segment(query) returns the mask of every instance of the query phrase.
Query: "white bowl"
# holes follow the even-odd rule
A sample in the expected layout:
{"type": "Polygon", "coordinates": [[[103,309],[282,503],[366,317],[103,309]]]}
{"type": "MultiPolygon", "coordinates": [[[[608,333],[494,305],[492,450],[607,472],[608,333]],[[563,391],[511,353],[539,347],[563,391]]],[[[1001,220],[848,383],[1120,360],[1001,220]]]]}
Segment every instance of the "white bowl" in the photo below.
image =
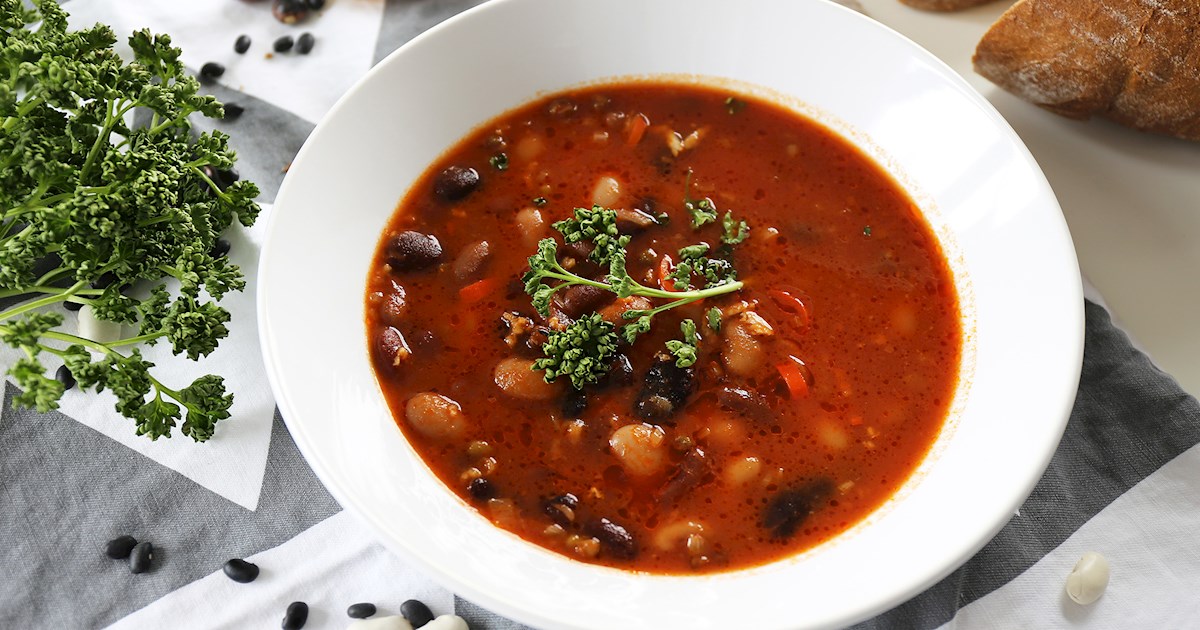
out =
{"type": "Polygon", "coordinates": [[[381,541],[457,593],[487,608],[534,626],[584,628],[824,627],[850,623],[897,605],[955,569],[1001,528],[1039,479],[1062,434],[1074,397],[1082,358],[1083,302],[1077,262],[1060,209],[1039,168],[1009,126],[985,100],[935,57],[878,23],[829,2],[789,0],[495,0],[443,23],[388,57],[342,99],[313,133],[293,163],[270,218],[259,278],[259,321],[270,379],[289,429],[309,463],[339,502],[372,526],[381,541]],[[736,79],[745,90],[792,105],[846,135],[888,168],[919,203],[949,255],[964,311],[964,360],[952,417],[920,469],[885,507],[848,532],[800,556],[754,569],[695,577],[643,575],[579,563],[537,547],[493,526],[445,488],[428,470],[393,423],[368,361],[363,305],[368,266],[382,228],[408,187],[437,156],[476,126],[543,93],[605,78],[664,74],[736,79]]]}

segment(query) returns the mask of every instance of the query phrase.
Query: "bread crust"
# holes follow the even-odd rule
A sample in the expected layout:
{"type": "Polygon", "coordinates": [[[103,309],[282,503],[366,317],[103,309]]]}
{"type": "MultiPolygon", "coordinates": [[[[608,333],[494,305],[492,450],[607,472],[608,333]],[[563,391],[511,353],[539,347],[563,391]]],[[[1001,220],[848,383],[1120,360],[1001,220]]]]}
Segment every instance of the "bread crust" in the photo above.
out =
{"type": "Polygon", "coordinates": [[[974,70],[999,86],[1050,111],[1079,120],[1098,115],[1138,129],[1200,141],[1200,3],[1195,0],[1021,0],[1001,16],[980,41],[973,58],[974,70]]]}
{"type": "Polygon", "coordinates": [[[995,0],[899,0],[904,4],[922,10],[947,12],[959,10],[988,3],[995,0]]]}

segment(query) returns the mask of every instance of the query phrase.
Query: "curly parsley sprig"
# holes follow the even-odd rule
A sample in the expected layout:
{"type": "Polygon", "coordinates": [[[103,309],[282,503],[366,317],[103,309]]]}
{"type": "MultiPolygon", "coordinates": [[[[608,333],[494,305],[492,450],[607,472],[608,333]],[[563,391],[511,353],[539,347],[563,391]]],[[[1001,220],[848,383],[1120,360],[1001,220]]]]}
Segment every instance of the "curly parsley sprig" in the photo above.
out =
{"type": "Polygon", "coordinates": [[[223,256],[211,253],[220,233],[235,220],[249,227],[259,212],[256,186],[243,180],[222,188],[208,174],[231,169],[235,159],[226,135],[216,131],[194,135],[188,116],[222,117],[224,108],[213,97],[200,94],[198,81],[186,71],[168,37],[141,30],[128,37],[134,60],[126,64],[113,49],[117,36],[105,24],[69,33],[66,14],[54,0],[38,0],[30,10],[19,0],[0,0],[0,239],[0,300],[16,305],[0,312],[0,340],[25,354],[7,370],[22,390],[14,402],[46,411],[56,408],[64,387],[48,375],[38,356],[45,353],[59,356],[81,387],[115,392],[118,411],[136,422],[138,433],[154,439],[167,436],[181,418],[183,433],[200,442],[212,436],[215,422],[228,417],[232,400],[219,376],[205,376],[176,391],[155,379],[136,348],[124,354],[118,348],[167,339],[174,352],[195,359],[211,353],[228,332],[229,313],[215,302],[246,285],[242,273],[223,256]],[[87,306],[96,318],[139,326],[137,335],[109,343],[61,332],[62,315],[45,309],[68,302],[87,306]],[[126,122],[135,107],[149,112],[149,124],[134,128],[126,122]],[[139,300],[126,293],[134,284],[150,288],[149,298],[139,300]],[[167,281],[178,282],[178,292],[168,293],[167,281]]]}
{"type": "MultiPolygon", "coordinates": [[[[620,337],[631,344],[642,334],[650,330],[653,317],[662,312],[708,298],[738,291],[744,286],[727,261],[702,263],[692,258],[693,271],[703,264],[708,266],[696,273],[708,280],[704,289],[691,286],[692,270],[684,278],[674,280],[678,291],[669,291],[645,286],[632,278],[626,269],[626,248],[630,237],[620,234],[616,226],[616,212],[595,205],[592,209],[576,208],[573,218],[553,224],[568,243],[587,241],[596,245],[589,257],[593,262],[608,267],[609,272],[602,281],[582,277],[563,267],[557,257],[557,242],[551,238],[540,240],[537,252],[529,258],[529,270],[522,279],[535,309],[544,317],[548,317],[550,304],[554,293],[572,286],[581,285],[599,288],[613,293],[622,298],[637,296],[670,301],[653,308],[626,311],[622,317],[632,321],[620,330],[620,337]]],[[[568,373],[577,388],[596,380],[607,370],[611,357],[600,350],[614,347],[618,339],[615,328],[592,313],[561,332],[552,333],[543,350],[548,356],[535,363],[534,369],[545,369],[547,381],[568,373]]],[[[701,255],[709,249],[705,243],[688,249],[701,255]]]]}

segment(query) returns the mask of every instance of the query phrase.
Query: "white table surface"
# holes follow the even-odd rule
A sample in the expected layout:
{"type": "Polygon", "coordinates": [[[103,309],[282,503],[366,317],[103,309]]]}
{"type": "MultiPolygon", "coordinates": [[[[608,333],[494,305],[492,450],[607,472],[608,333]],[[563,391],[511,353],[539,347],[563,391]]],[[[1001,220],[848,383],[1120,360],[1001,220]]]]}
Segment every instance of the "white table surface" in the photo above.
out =
{"type": "Polygon", "coordinates": [[[1075,244],[1083,275],[1097,288],[1118,321],[1140,346],[1192,396],[1200,392],[1200,143],[1140,133],[1105,121],[1076,122],[1045,111],[1003,91],[972,71],[971,58],[979,39],[1011,3],[1004,0],[960,12],[934,13],[914,10],[894,0],[859,0],[868,14],[931,51],[964,77],[992,103],[1019,134],[1043,169],[1061,204],[1075,244]]]}

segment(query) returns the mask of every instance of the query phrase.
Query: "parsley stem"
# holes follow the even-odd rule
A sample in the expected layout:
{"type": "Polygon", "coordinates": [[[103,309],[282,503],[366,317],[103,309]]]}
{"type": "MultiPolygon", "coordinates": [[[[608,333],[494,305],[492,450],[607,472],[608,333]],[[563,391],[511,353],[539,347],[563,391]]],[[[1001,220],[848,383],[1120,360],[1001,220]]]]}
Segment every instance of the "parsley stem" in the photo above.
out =
{"type": "Polygon", "coordinates": [[[23,313],[56,303],[64,301],[88,284],[84,281],[80,281],[71,287],[55,294],[14,307],[0,313],[0,321],[7,320],[23,313]]]}

